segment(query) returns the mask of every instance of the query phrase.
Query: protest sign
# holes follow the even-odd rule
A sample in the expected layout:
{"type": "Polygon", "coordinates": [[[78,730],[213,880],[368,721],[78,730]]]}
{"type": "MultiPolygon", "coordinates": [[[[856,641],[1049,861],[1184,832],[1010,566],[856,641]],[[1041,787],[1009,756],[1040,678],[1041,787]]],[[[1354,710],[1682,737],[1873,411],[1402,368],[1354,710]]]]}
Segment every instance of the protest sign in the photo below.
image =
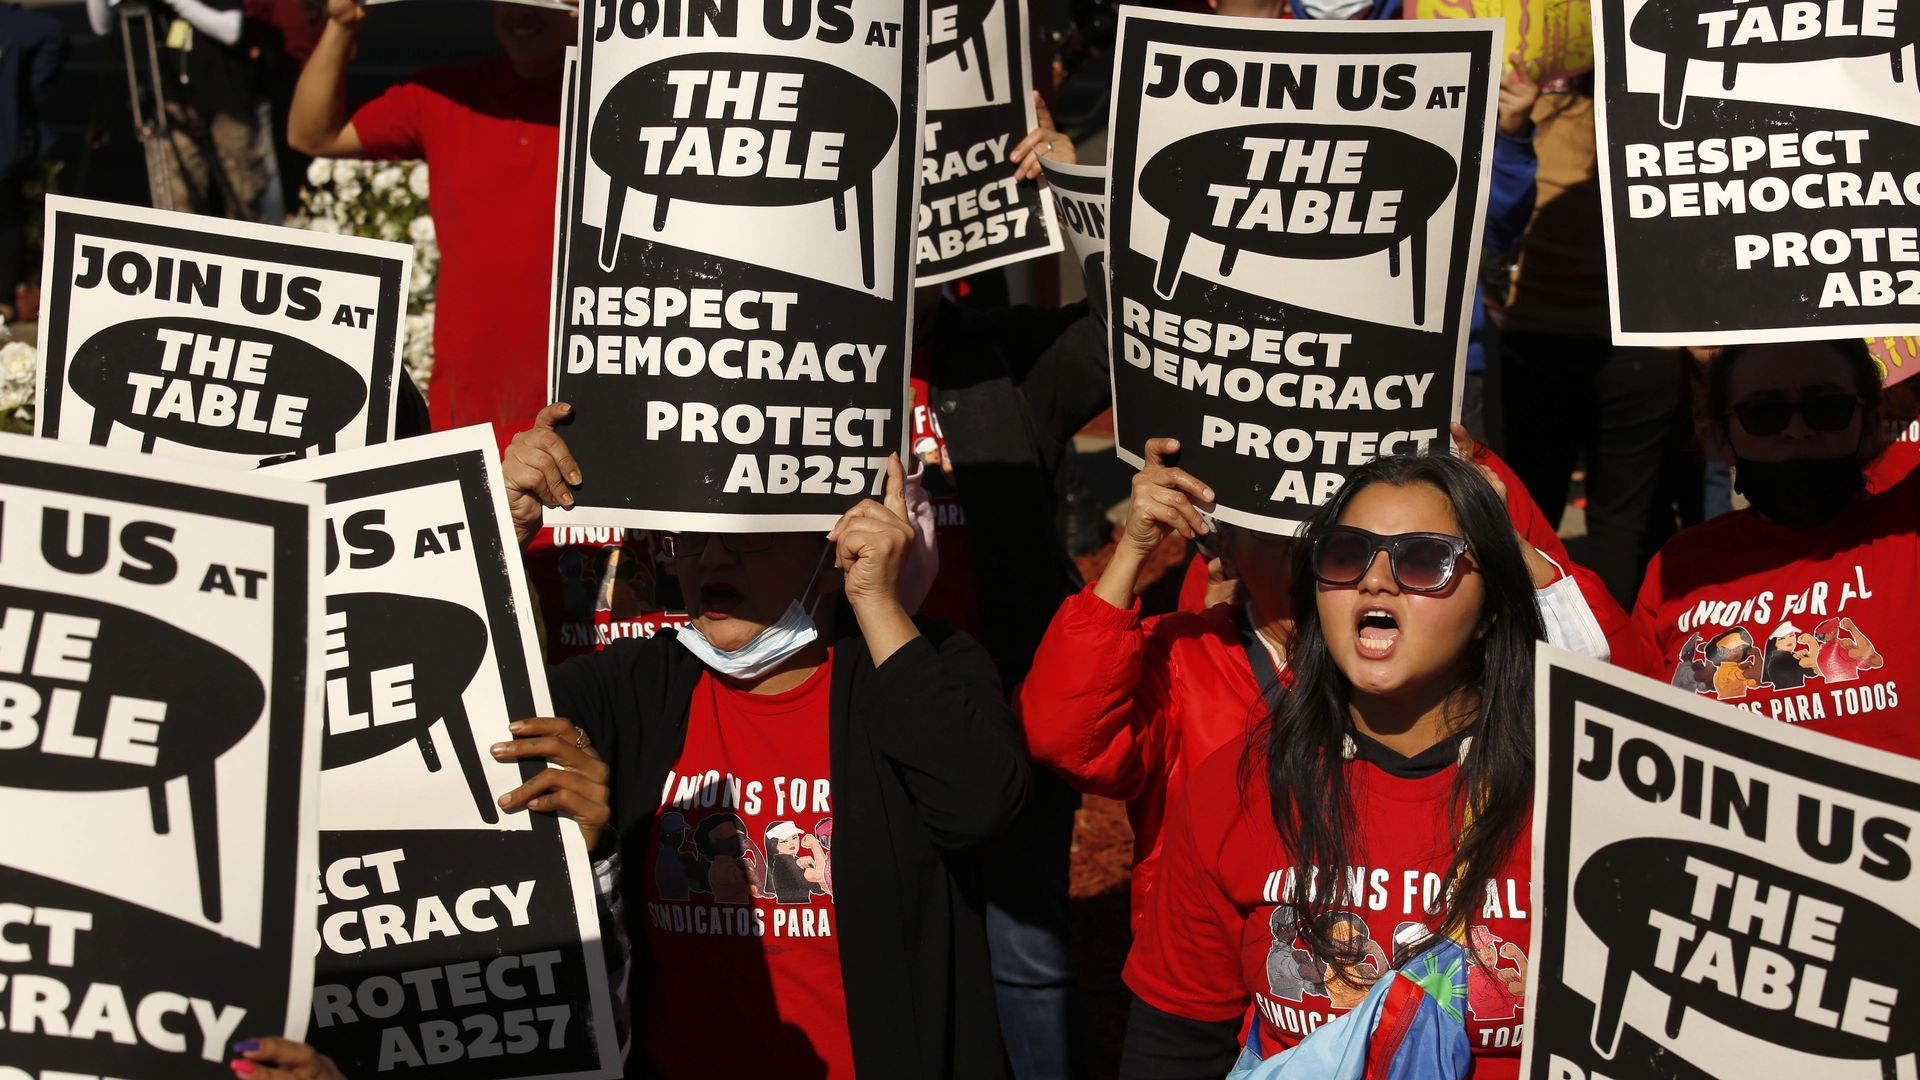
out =
{"type": "Polygon", "coordinates": [[[1403,11],[1407,17],[1420,19],[1488,17],[1502,19],[1507,26],[1502,58],[1518,56],[1524,72],[1546,92],[1568,88],[1574,78],[1593,69],[1594,53],[1590,0],[1410,0],[1403,11]]]}
{"type": "Polygon", "coordinates": [[[402,244],[53,196],[48,201],[43,278],[45,292],[36,433],[68,441],[135,448],[178,458],[245,467],[276,459],[380,443],[391,439],[412,249],[402,244]]]}
{"type": "Polygon", "coordinates": [[[924,286],[1061,250],[1059,231],[1037,184],[1015,180],[1018,164],[1008,162],[1007,155],[1035,126],[1026,0],[943,0],[930,4],[927,32],[925,143],[921,150],[916,283],[924,286]]]}
{"type": "Polygon", "coordinates": [[[7,1022],[0,1076],[227,1077],[228,1046],[239,1037],[305,1034],[313,964],[316,781],[319,767],[319,652],[309,648],[309,624],[320,601],[320,492],[315,486],[119,451],[0,435],[0,809],[0,1014],[7,1022]]]}
{"type": "Polygon", "coordinates": [[[1458,407],[1486,191],[1501,24],[1492,20],[1332,24],[1182,15],[1129,8],[1122,11],[1113,107],[1109,261],[1115,425],[1119,456],[1139,467],[1148,438],[1179,438],[1182,466],[1214,487],[1221,520],[1287,535],[1358,466],[1378,455],[1444,446],[1458,407]]]}
{"type": "Polygon", "coordinates": [[[1606,0],[1598,5],[1600,108],[1597,117],[1614,342],[1625,344],[1709,344],[1907,334],[1920,326],[1920,96],[1911,48],[1920,37],[1920,5],[1879,0],[1606,0]]]}
{"type": "Polygon", "coordinates": [[[1909,335],[1868,338],[1869,351],[1880,367],[1884,385],[1891,386],[1904,381],[1920,370],[1920,337],[1909,335]]]}
{"type": "Polygon", "coordinates": [[[562,177],[570,199],[566,260],[556,298],[564,336],[554,388],[575,410],[563,433],[585,476],[575,508],[549,521],[559,524],[747,530],[826,528],[856,500],[883,492],[885,457],[904,450],[911,307],[922,44],[919,7],[899,0],[827,0],[798,6],[778,0],[723,0],[685,7],[637,1],[585,7],[571,153],[562,177]]]}
{"type": "Polygon", "coordinates": [[[569,45],[565,54],[562,84],[559,160],[557,164],[553,252],[549,313],[549,350],[547,360],[546,401],[559,401],[557,383],[565,337],[565,325],[561,300],[563,279],[572,232],[565,225],[571,220],[573,187],[567,181],[568,162],[572,156],[575,130],[574,115],[577,104],[578,47],[569,45]]]}
{"type": "Polygon", "coordinates": [[[1081,268],[1090,308],[1104,325],[1107,321],[1107,193],[1106,170],[1097,167],[1058,164],[1043,158],[1042,166],[1073,260],[1081,268]]]}
{"type": "Polygon", "coordinates": [[[1911,972],[1920,936],[1920,889],[1915,889],[1914,852],[1920,829],[1920,763],[1709,702],[1544,645],[1537,664],[1533,949],[1527,994],[1531,1019],[1522,1074],[1532,1080],[1599,1080],[1604,1077],[1865,1080],[1913,1076],[1920,1039],[1920,991],[1911,972]]]}
{"type": "Polygon", "coordinates": [[[614,1077],[620,1070],[588,856],[575,825],[549,814],[503,813],[494,800],[545,766],[496,762],[487,748],[509,739],[512,720],[552,714],[490,428],[478,426],[276,468],[273,472],[324,481],[327,503],[324,650],[326,721],[321,758],[319,943],[310,1040],[354,1077],[392,1072],[421,1077],[614,1077]]]}

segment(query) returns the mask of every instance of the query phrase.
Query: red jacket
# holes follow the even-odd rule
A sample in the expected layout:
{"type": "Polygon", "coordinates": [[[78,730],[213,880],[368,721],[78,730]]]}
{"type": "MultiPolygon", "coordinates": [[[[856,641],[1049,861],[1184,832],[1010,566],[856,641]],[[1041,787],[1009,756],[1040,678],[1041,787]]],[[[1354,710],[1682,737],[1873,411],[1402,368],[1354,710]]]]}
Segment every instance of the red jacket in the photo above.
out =
{"type": "MultiPolygon", "coordinates": [[[[1142,621],[1137,608],[1117,609],[1097,596],[1090,585],[1064,603],[1049,626],[1016,701],[1033,759],[1058,771],[1080,792],[1125,801],[1135,840],[1131,895],[1134,918],[1141,916],[1160,852],[1160,830],[1169,800],[1179,798],[1189,771],[1220,747],[1245,733],[1264,716],[1252,668],[1242,643],[1235,607],[1223,604],[1198,613],[1180,611],[1142,621]]],[[[1498,457],[1483,449],[1477,461],[1492,468],[1507,486],[1509,514],[1518,533],[1572,575],[1614,650],[1632,647],[1625,614],[1595,574],[1571,562],[1563,545],[1517,477],[1498,457]]]]}

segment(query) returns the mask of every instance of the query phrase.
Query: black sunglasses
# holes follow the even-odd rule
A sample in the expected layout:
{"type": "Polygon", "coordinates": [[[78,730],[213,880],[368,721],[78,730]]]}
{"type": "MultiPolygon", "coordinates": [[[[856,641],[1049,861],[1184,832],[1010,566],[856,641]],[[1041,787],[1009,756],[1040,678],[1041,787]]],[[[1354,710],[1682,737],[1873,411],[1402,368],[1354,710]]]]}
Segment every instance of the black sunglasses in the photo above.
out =
{"type": "Polygon", "coordinates": [[[693,558],[702,554],[710,541],[717,535],[726,550],[736,555],[758,554],[770,550],[773,544],[773,533],[757,533],[717,534],[702,532],[661,532],[659,536],[661,551],[669,559],[693,558]]]}
{"type": "Polygon", "coordinates": [[[1460,556],[1469,549],[1465,539],[1440,533],[1412,532],[1384,536],[1351,526],[1336,526],[1313,542],[1312,571],[1321,583],[1336,587],[1354,586],[1366,575],[1378,552],[1387,551],[1392,577],[1401,589],[1412,592],[1438,592],[1451,583],[1460,556]]]}
{"type": "Polygon", "coordinates": [[[1804,418],[1809,428],[1817,432],[1828,433],[1842,430],[1852,421],[1863,403],[1857,395],[1837,393],[1815,397],[1800,401],[1771,400],[1749,401],[1733,405],[1731,411],[1746,432],[1757,437],[1772,437],[1784,431],[1796,413],[1804,418]]]}

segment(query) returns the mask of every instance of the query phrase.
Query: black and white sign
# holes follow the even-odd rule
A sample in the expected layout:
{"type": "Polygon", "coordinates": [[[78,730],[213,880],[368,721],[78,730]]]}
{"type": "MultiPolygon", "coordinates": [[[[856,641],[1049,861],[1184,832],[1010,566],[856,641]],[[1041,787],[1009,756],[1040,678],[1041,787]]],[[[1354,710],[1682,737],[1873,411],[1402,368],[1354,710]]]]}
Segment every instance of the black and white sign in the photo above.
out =
{"type": "Polygon", "coordinates": [[[562,112],[559,133],[559,159],[557,164],[552,273],[550,289],[549,322],[546,393],[549,402],[558,400],[557,382],[565,343],[564,309],[561,298],[572,231],[565,226],[572,218],[574,187],[567,181],[568,163],[572,157],[576,127],[574,114],[577,106],[578,48],[570,45],[566,51],[563,71],[562,112]]]}
{"type": "Polygon", "coordinates": [[[927,108],[918,212],[917,284],[927,285],[1062,250],[1059,232],[1037,184],[1015,180],[1018,164],[1007,162],[1007,155],[1035,126],[1026,0],[934,0],[929,9],[926,56],[927,108]]]}
{"type": "Polygon", "coordinates": [[[1104,325],[1107,321],[1107,175],[1104,167],[1058,164],[1043,158],[1041,162],[1061,228],[1074,262],[1080,266],[1090,307],[1104,325]]]}
{"type": "Polygon", "coordinates": [[[460,1078],[617,1077],[620,1069],[588,857],[576,827],[549,814],[502,813],[495,800],[544,766],[497,762],[489,753],[515,719],[552,714],[489,427],[478,426],[282,467],[274,472],[324,481],[327,500],[325,650],[326,724],[322,747],[319,946],[310,1041],[337,1060],[346,1074],[460,1078]]]}
{"type": "Polygon", "coordinates": [[[308,630],[320,599],[321,491],[312,485],[119,451],[0,435],[0,1006],[0,1077],[226,1077],[230,1043],[254,1035],[304,1036],[312,977],[320,673],[308,630]]]}
{"type": "Polygon", "coordinates": [[[1527,998],[1531,1020],[1522,1075],[1535,1080],[1676,1078],[1869,1080],[1914,1077],[1920,1038],[1920,985],[1913,972],[1920,945],[1920,896],[1914,862],[1920,839],[1920,763],[1683,694],[1611,667],[1541,646],[1537,680],[1533,946],[1527,998]]]}
{"type": "Polygon", "coordinates": [[[1920,327],[1920,76],[1914,45],[1920,41],[1920,4],[1891,0],[1595,0],[1601,101],[1599,129],[1614,341],[1631,344],[1702,344],[1908,334],[1920,327]]]}
{"type": "Polygon", "coordinates": [[[689,5],[601,1],[584,7],[571,158],[562,177],[569,216],[557,316],[564,328],[554,388],[576,411],[564,434],[586,477],[575,509],[552,524],[732,529],[825,529],[855,500],[882,492],[886,456],[904,450],[920,105],[921,7],[898,0],[725,0],[689,5]]]}
{"type": "Polygon", "coordinates": [[[412,253],[407,245],[54,196],[48,199],[43,279],[45,288],[37,433],[66,441],[134,448],[180,458],[248,467],[270,460],[381,443],[391,439],[412,253]]]}
{"type": "Polygon", "coordinates": [[[1182,465],[1218,492],[1218,517],[1233,524],[1287,534],[1357,466],[1379,455],[1444,445],[1459,402],[1486,191],[1501,21],[1326,23],[1194,16],[1127,8],[1122,11],[1113,104],[1109,274],[1116,435],[1120,456],[1138,467],[1148,438],[1179,438],[1182,465]]]}

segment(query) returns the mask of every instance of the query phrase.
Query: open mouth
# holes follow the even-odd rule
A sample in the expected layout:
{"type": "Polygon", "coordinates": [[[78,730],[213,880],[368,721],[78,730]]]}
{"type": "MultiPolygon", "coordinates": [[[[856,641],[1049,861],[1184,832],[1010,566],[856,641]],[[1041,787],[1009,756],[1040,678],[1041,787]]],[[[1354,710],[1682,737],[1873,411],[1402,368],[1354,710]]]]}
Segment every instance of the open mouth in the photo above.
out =
{"type": "Polygon", "coordinates": [[[716,582],[702,585],[699,594],[699,605],[701,614],[708,618],[726,618],[736,610],[744,600],[744,595],[735,587],[725,583],[716,582]]]}
{"type": "Polygon", "coordinates": [[[1384,659],[1392,653],[1398,640],[1399,630],[1396,616],[1383,608],[1370,608],[1360,612],[1357,622],[1358,633],[1357,648],[1364,657],[1371,659],[1384,659]]]}

